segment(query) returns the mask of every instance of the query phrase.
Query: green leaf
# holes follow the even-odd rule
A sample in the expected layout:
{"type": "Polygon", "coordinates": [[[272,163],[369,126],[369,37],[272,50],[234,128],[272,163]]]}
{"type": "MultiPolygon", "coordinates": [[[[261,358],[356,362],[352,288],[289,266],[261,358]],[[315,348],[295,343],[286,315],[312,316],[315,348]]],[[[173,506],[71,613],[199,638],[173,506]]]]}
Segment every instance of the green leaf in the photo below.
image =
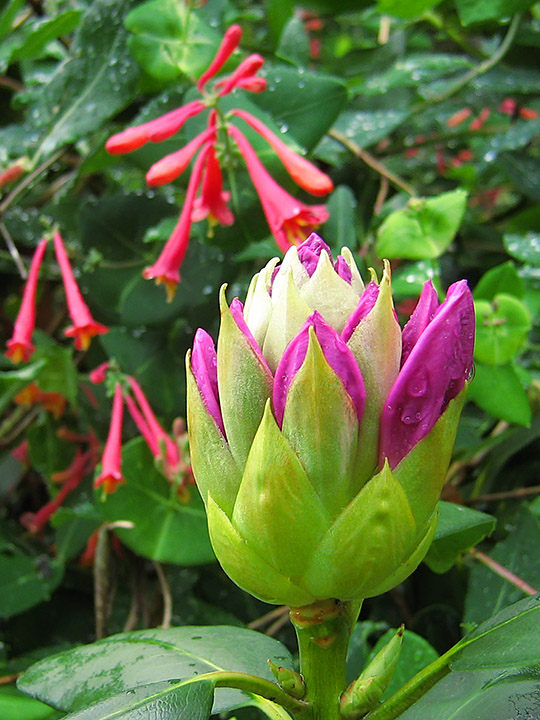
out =
{"type": "Polygon", "coordinates": [[[327,131],[332,126],[347,100],[347,92],[345,84],[336,77],[283,65],[273,65],[267,62],[259,74],[267,79],[267,91],[251,97],[252,102],[271,116],[283,132],[290,132],[293,138],[310,152],[327,131]]]}
{"type": "Polygon", "coordinates": [[[20,369],[0,372],[0,413],[11,403],[14,396],[31,382],[35,380],[41,370],[44,366],[44,360],[39,360],[20,369]]]}
{"type": "Polygon", "coordinates": [[[70,59],[60,64],[50,80],[39,92],[32,113],[32,119],[37,129],[45,132],[39,142],[37,157],[53,153],[57,148],[84,137],[101,126],[103,122],[123,108],[134,97],[137,73],[126,45],[127,34],[122,23],[123,14],[129,6],[129,0],[95,0],[85,12],[72,44],[70,59]]]}
{"type": "Polygon", "coordinates": [[[290,18],[285,26],[281,35],[279,45],[276,51],[277,56],[299,67],[305,67],[309,62],[309,38],[302,21],[299,17],[295,16],[290,18]]]}
{"type": "Polygon", "coordinates": [[[129,47],[136,60],[149,75],[162,81],[172,80],[183,74],[191,78],[199,77],[210,63],[220,42],[220,36],[200,19],[197,14],[190,11],[185,5],[174,0],[151,0],[140,5],[128,14],[125,21],[126,27],[133,35],[129,40],[129,47]]]}
{"type": "MultiPolygon", "coordinates": [[[[399,715],[399,720],[432,720],[438,718],[450,720],[504,720],[537,716],[538,680],[538,649],[535,640],[540,630],[540,599],[536,596],[521,601],[506,608],[481,625],[450,651],[446,657],[451,669],[451,673],[438,682],[403,713],[399,715]]],[[[440,664],[439,660],[433,666],[434,671],[440,664]]]]}
{"type": "Polygon", "coordinates": [[[29,556],[19,551],[10,552],[6,551],[0,554],[0,618],[6,618],[21,613],[39,603],[50,598],[53,591],[59,584],[63,575],[63,564],[58,560],[52,559],[45,555],[34,557],[29,556]]]}
{"type": "Polygon", "coordinates": [[[416,262],[400,264],[396,269],[392,271],[392,292],[395,297],[418,297],[422,290],[423,286],[427,280],[432,280],[436,288],[440,288],[440,270],[438,261],[421,260],[416,262]]]}
{"type": "Polygon", "coordinates": [[[40,54],[49,42],[63,35],[67,35],[75,29],[79,22],[82,14],[80,10],[68,10],[51,19],[47,19],[34,23],[31,30],[19,47],[14,50],[11,55],[11,61],[18,61],[35,57],[40,54]]]}
{"type": "Polygon", "coordinates": [[[15,688],[11,686],[4,686],[0,688],[0,717],[4,720],[53,720],[59,716],[57,712],[51,707],[32,698],[27,697],[15,688]]]}
{"type": "Polygon", "coordinates": [[[36,333],[38,341],[35,355],[36,359],[44,359],[44,364],[36,379],[39,388],[44,392],[54,392],[62,394],[72,406],[77,407],[78,381],[77,369],[74,363],[74,352],[72,346],[66,347],[52,343],[50,337],[42,333],[36,333]]]}
{"type": "Polygon", "coordinates": [[[388,216],[378,230],[376,247],[380,257],[413,259],[418,260],[435,258],[441,255],[449,246],[457,232],[465,211],[467,194],[464,190],[458,189],[433,198],[426,199],[414,198],[410,200],[406,208],[397,211],[388,216]]]}
{"type": "Polygon", "coordinates": [[[105,497],[99,506],[109,522],[126,521],[134,526],[129,528],[116,527],[115,531],[122,541],[136,553],[158,561],[189,565],[210,562],[214,559],[207,532],[206,516],[200,496],[195,488],[190,488],[191,499],[188,503],[180,502],[175,490],[156,468],[151,454],[142,438],[136,438],[123,447],[122,471],[125,481],[115,492],[105,497]]]}
{"type": "Polygon", "coordinates": [[[519,192],[535,201],[540,201],[540,160],[524,152],[520,153],[508,153],[501,153],[499,157],[500,165],[519,192]]]}
{"type": "Polygon", "coordinates": [[[0,14],[0,37],[2,39],[11,33],[13,28],[13,24],[19,12],[25,3],[25,0],[9,0],[0,14]]]}
{"type": "Polygon", "coordinates": [[[51,524],[56,530],[55,539],[56,554],[65,561],[78,555],[84,548],[89,538],[101,523],[102,518],[96,507],[87,501],[70,507],[63,506],[58,509],[52,517],[51,524]]]}
{"type": "Polygon", "coordinates": [[[534,0],[456,0],[456,6],[462,25],[468,25],[472,23],[495,19],[505,19],[516,13],[525,11],[534,4],[534,0]]]}
{"type": "Polygon", "coordinates": [[[460,554],[475,545],[492,532],[496,523],[496,517],[456,504],[442,501],[439,504],[439,516],[434,539],[424,561],[432,571],[439,573],[447,572],[455,563],[460,554]]]}
{"type": "Polygon", "coordinates": [[[406,4],[399,0],[378,0],[378,12],[396,17],[411,19],[421,16],[423,13],[439,4],[442,0],[409,0],[406,4]]]}
{"type": "Polygon", "coordinates": [[[523,298],[523,283],[512,260],[497,266],[487,271],[481,278],[473,291],[473,295],[475,299],[482,299],[492,301],[496,295],[502,293],[519,298],[523,298]]]}
{"type": "Polygon", "coordinates": [[[531,408],[527,395],[512,363],[500,366],[486,365],[477,361],[475,365],[475,376],[469,388],[468,398],[494,417],[529,427],[531,420],[531,408]]]}
{"type": "Polygon", "coordinates": [[[525,234],[510,233],[503,236],[504,246],[508,253],[519,260],[536,266],[540,266],[540,233],[533,232],[529,232],[525,234]]]}
{"type": "MultiPolygon", "coordinates": [[[[292,659],[288,651],[280,642],[262,634],[242,628],[223,626],[206,627],[186,626],[166,629],[152,629],[110,636],[96,643],[71,650],[41,661],[31,667],[19,681],[18,686],[24,692],[66,712],[74,712],[111,697],[123,694],[126,702],[138,687],[141,698],[146,693],[151,696],[153,684],[172,685],[208,673],[221,670],[250,673],[271,681],[273,677],[267,663],[269,658],[277,664],[292,667],[292,659]]],[[[253,698],[237,690],[217,689],[212,713],[224,712],[253,703],[253,698]]]]}
{"type": "Polygon", "coordinates": [[[501,293],[496,295],[491,302],[481,299],[475,301],[476,329],[476,341],[474,355],[477,361],[491,365],[504,365],[513,359],[523,344],[531,326],[530,316],[527,308],[522,302],[513,296],[501,293]]]}
{"type": "MultiPolygon", "coordinates": [[[[491,558],[535,588],[540,588],[540,567],[536,561],[540,539],[540,521],[524,503],[510,526],[511,531],[507,538],[499,543],[489,554],[491,558]]],[[[469,588],[466,596],[464,619],[468,622],[478,622],[523,597],[524,592],[479,562],[472,566],[469,581],[469,588]]]]}
{"type": "Polygon", "coordinates": [[[214,684],[210,681],[201,680],[196,682],[182,684],[178,682],[171,681],[141,685],[122,693],[108,697],[85,709],[80,710],[68,717],[80,720],[138,720],[142,717],[152,718],[152,720],[208,720],[211,714],[214,689],[214,684]]]}
{"type": "MultiPolygon", "coordinates": [[[[439,655],[429,642],[419,635],[406,629],[403,636],[403,642],[397,665],[389,685],[382,698],[382,702],[395,693],[421,670],[437,659],[439,655]]],[[[367,658],[366,665],[370,663],[378,652],[388,643],[395,634],[395,630],[390,629],[380,637],[367,658]]]]}
{"type": "Polygon", "coordinates": [[[344,246],[354,250],[357,245],[356,224],[356,209],[357,203],[353,191],[346,185],[337,186],[325,205],[330,214],[330,218],[325,224],[322,233],[331,243],[331,248],[339,252],[344,246]]]}

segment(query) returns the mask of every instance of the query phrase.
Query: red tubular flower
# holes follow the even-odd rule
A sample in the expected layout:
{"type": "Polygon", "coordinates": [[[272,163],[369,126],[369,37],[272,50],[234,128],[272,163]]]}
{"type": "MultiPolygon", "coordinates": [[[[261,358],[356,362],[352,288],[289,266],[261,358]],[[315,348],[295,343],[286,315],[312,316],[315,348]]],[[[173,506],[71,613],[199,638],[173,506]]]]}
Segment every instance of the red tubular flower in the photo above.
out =
{"type": "Polygon", "coordinates": [[[447,121],[447,127],[451,128],[456,126],[460,124],[469,118],[473,111],[468,107],[464,107],[453,114],[447,121]]]}
{"type": "Polygon", "coordinates": [[[154,265],[147,267],[143,272],[143,277],[155,279],[156,284],[164,283],[169,303],[173,299],[177,286],[180,281],[179,269],[184,258],[189,241],[189,236],[191,225],[191,215],[197,189],[200,183],[205,159],[212,145],[208,143],[201,151],[194,165],[188,186],[184,206],[178,222],[170,237],[154,265]]]}
{"type": "Polygon", "coordinates": [[[12,362],[17,363],[29,360],[35,349],[31,339],[35,324],[35,306],[38,275],[47,245],[47,239],[42,239],[38,245],[32,260],[27,281],[24,290],[22,302],[14,326],[14,330],[11,339],[7,341],[7,350],[5,354],[12,362]]]}
{"type": "Polygon", "coordinates": [[[264,63],[264,58],[258,54],[255,53],[245,58],[231,75],[227,78],[215,84],[216,89],[221,88],[218,95],[222,96],[231,92],[238,84],[240,82],[255,75],[264,63]]]}
{"type": "Polygon", "coordinates": [[[147,183],[151,186],[159,186],[171,182],[181,175],[187,167],[197,150],[206,142],[215,138],[215,127],[210,127],[198,135],[185,146],[179,150],[164,157],[153,165],[151,167],[146,175],[147,183]]]}
{"type": "Polygon", "coordinates": [[[492,110],[488,107],[483,108],[478,117],[473,120],[469,125],[469,129],[473,131],[481,129],[484,124],[489,116],[492,110]]]}
{"type": "Polygon", "coordinates": [[[267,83],[266,79],[258,76],[241,79],[236,86],[249,92],[255,93],[259,93],[264,91],[267,87],[267,83]]]}
{"type": "Polygon", "coordinates": [[[157,142],[167,139],[176,133],[188,119],[202,111],[206,106],[200,99],[189,103],[147,123],[127,129],[112,136],[106,143],[105,147],[110,154],[121,154],[134,151],[150,141],[157,142]]]}
{"type": "MultiPolygon", "coordinates": [[[[147,442],[154,456],[164,462],[164,468],[165,474],[170,480],[176,475],[180,464],[180,459],[178,447],[161,426],[158,421],[142,389],[139,384],[133,377],[129,377],[129,383],[139,406],[142,412],[142,416],[136,412],[133,418],[147,442]],[[165,457],[163,457],[163,451],[165,451],[165,457]],[[151,442],[149,439],[150,435],[152,438],[151,442]]],[[[128,405],[131,411],[133,406],[128,405]]]]}
{"type": "Polygon", "coordinates": [[[231,114],[240,117],[268,142],[276,153],[292,178],[298,185],[311,194],[318,196],[327,194],[333,190],[332,180],[312,163],[293,151],[262,122],[250,113],[239,109],[233,109],[231,114]]]}
{"type": "Polygon", "coordinates": [[[207,81],[216,75],[238,46],[242,36],[242,30],[240,26],[235,24],[228,28],[218,49],[214,58],[206,71],[202,74],[197,83],[198,90],[202,91],[207,81]]]}
{"type": "Polygon", "coordinates": [[[107,372],[110,366],[110,361],[105,361],[92,370],[89,374],[89,378],[92,383],[97,384],[103,383],[105,380],[107,372]]]}
{"type": "Polygon", "coordinates": [[[191,218],[194,223],[207,217],[210,227],[217,223],[228,226],[234,224],[234,216],[231,210],[228,208],[226,203],[231,199],[231,193],[223,189],[223,179],[220,165],[213,146],[209,151],[206,165],[202,182],[201,196],[194,200],[191,218]]]}
{"type": "Polygon", "coordinates": [[[228,131],[237,144],[245,160],[252,181],[258,194],[271,231],[280,249],[285,252],[292,244],[300,244],[318,226],[326,221],[329,215],[324,205],[311,206],[305,205],[285,191],[268,173],[244,135],[235,126],[229,126],[228,131]]]}
{"type": "Polygon", "coordinates": [[[125,483],[121,470],[121,442],[123,415],[123,396],[121,384],[117,383],[115,389],[110,428],[104,451],[102,458],[101,471],[94,483],[95,488],[102,486],[106,495],[114,492],[120,484],[125,483]]]}
{"type": "Polygon", "coordinates": [[[54,236],[54,243],[56,255],[62,274],[66,295],[69,314],[74,324],[63,331],[66,336],[75,338],[75,347],[79,350],[87,350],[93,336],[108,333],[108,327],[95,321],[92,317],[88,307],[84,301],[76,281],[60,234],[56,232],[54,236]]]}

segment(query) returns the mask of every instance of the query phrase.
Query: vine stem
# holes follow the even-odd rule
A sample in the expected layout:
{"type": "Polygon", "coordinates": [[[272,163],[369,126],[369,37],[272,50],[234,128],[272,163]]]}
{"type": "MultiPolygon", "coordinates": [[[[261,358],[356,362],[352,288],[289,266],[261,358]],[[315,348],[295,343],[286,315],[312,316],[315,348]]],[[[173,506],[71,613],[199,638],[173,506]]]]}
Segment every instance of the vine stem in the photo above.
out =
{"type": "Polygon", "coordinates": [[[28,175],[10,192],[0,204],[0,215],[4,213],[5,211],[22,192],[43,172],[57,161],[65,151],[65,148],[61,148],[52,155],[28,175]]]}

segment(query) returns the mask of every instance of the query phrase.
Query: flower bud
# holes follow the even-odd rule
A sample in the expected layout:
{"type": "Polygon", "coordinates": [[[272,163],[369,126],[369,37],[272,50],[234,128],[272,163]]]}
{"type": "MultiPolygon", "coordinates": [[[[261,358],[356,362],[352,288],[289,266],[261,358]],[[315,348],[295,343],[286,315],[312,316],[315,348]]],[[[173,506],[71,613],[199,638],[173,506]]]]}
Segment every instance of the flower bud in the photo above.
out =
{"type": "Polygon", "coordinates": [[[349,249],[333,260],[329,247],[314,233],[305,243],[288,251],[282,263],[274,258],[251,282],[244,306],[237,298],[229,306],[221,293],[221,325],[216,353],[212,339],[200,329],[187,360],[190,446],[193,471],[207,509],[210,535],[218,560],[237,584],[267,602],[299,607],[326,599],[355,600],[382,593],[403,581],[417,566],[429,548],[436,525],[437,504],[448,466],[472,361],[474,330],[473,300],[465,282],[454,283],[441,306],[430,284],[426,285],[416,310],[402,332],[392,304],[390,266],[386,262],[380,282],[375,276],[365,289],[349,249]]]}

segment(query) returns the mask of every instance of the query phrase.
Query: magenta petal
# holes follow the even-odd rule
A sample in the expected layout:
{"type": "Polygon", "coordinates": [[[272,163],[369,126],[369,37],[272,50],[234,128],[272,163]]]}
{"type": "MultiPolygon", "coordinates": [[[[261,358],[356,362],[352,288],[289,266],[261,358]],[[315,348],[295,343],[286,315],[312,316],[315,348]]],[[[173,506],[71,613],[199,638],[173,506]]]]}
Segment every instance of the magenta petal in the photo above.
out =
{"type": "Polygon", "coordinates": [[[274,411],[277,422],[281,426],[283,418],[288,391],[292,381],[305,360],[309,341],[309,328],[313,327],[326,360],[341,380],[355,407],[359,422],[361,421],[365,402],[365,391],[363,379],[360,370],[352,353],[336,331],[328,324],[324,320],[318,312],[314,312],[308,319],[298,334],[289,344],[284,353],[276,370],[274,384],[273,399],[274,411]]]}
{"type": "Polygon", "coordinates": [[[387,457],[391,468],[395,467],[421,439],[428,434],[451,400],[460,392],[472,369],[474,343],[474,310],[472,296],[465,280],[451,286],[444,301],[413,347],[388,396],[382,413],[380,443],[380,458],[381,466],[387,457]]]}
{"type": "Polygon", "coordinates": [[[309,236],[298,248],[298,257],[303,266],[311,277],[316,270],[321,253],[324,249],[332,260],[332,256],[330,248],[317,233],[312,232],[309,236]]]}
{"type": "Polygon", "coordinates": [[[209,334],[203,329],[198,329],[195,335],[191,359],[191,368],[205,406],[224,436],[225,432],[219,403],[219,399],[217,377],[217,359],[215,347],[213,340],[209,334]]]}
{"type": "Polygon", "coordinates": [[[432,320],[439,306],[437,293],[431,281],[429,279],[424,285],[417,304],[403,330],[402,337],[402,352],[401,365],[403,365],[421,335],[432,320]]]}
{"type": "Polygon", "coordinates": [[[379,294],[379,287],[375,282],[371,281],[367,286],[361,296],[357,306],[347,321],[341,335],[344,342],[348,342],[356,328],[362,319],[366,317],[375,305],[379,294]]]}
{"type": "Polygon", "coordinates": [[[231,303],[230,308],[230,312],[238,327],[248,340],[254,352],[257,356],[263,366],[271,377],[271,372],[266,360],[263,355],[261,350],[253,335],[246,324],[243,314],[243,303],[236,297],[231,303]]]}
{"type": "Polygon", "coordinates": [[[345,259],[342,255],[339,255],[335,263],[335,269],[337,274],[350,285],[352,281],[352,273],[350,268],[345,259]]]}

